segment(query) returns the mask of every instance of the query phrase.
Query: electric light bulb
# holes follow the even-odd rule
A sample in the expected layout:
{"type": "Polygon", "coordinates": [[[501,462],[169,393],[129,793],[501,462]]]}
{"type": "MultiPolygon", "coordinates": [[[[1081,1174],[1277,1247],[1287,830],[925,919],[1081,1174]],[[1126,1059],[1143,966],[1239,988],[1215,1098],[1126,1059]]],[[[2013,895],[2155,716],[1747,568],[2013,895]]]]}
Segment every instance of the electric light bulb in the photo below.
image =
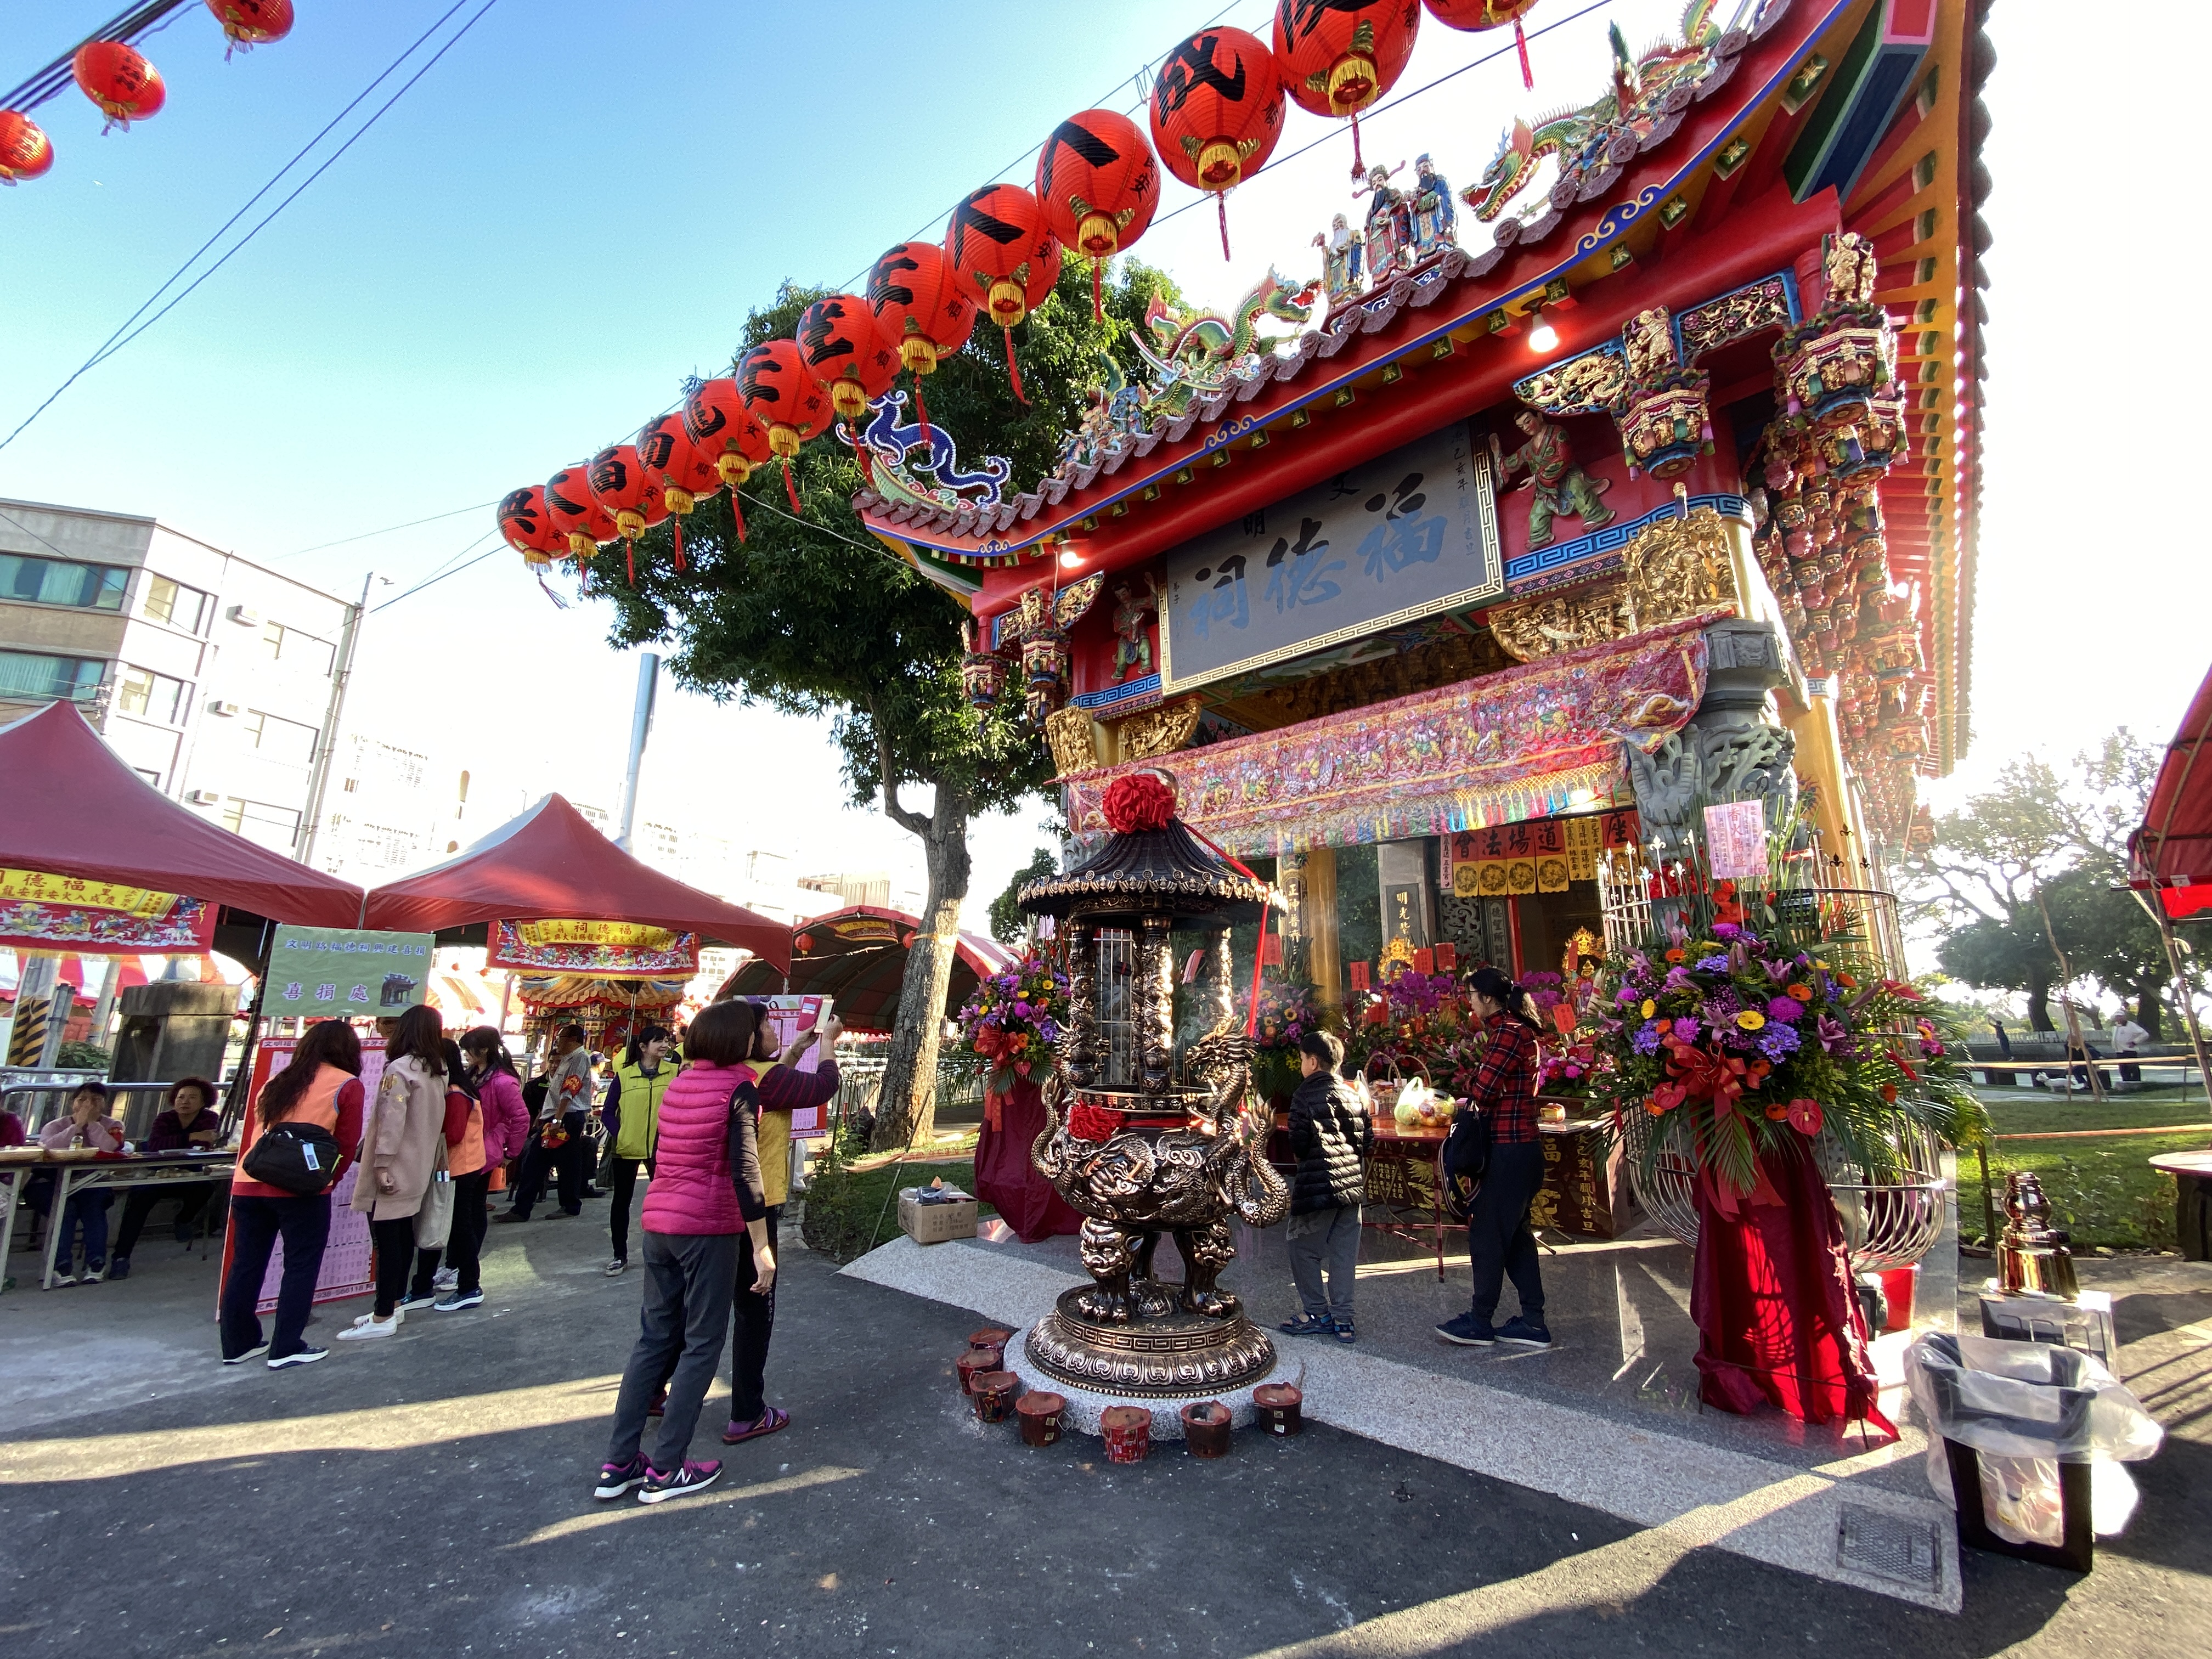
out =
{"type": "Polygon", "coordinates": [[[1538,354],[1547,353],[1556,349],[1559,343],[1558,335],[1548,320],[1540,311],[1530,334],[1528,342],[1531,350],[1538,354]]]}
{"type": "Polygon", "coordinates": [[[1084,554],[1071,549],[1061,552],[1059,556],[1059,562],[1061,566],[1066,568],[1079,567],[1084,562],[1084,554]]]}

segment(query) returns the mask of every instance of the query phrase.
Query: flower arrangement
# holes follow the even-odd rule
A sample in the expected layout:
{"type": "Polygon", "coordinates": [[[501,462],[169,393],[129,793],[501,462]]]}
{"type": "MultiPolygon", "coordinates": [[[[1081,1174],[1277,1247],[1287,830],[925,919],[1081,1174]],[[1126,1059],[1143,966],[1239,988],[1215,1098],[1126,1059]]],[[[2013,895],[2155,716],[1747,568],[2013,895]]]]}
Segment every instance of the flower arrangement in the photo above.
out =
{"type": "Polygon", "coordinates": [[[1640,1111],[1657,1121],[1646,1158],[1665,1149],[1687,1159],[1738,1195],[1755,1189],[1758,1154],[1832,1134],[1849,1158],[1870,1170],[1894,1164],[1886,1133],[1904,1116],[1954,1142],[1980,1110],[1954,1069],[1936,1011],[1915,987],[1868,969],[1845,940],[1793,948],[1773,928],[1765,939],[1735,921],[1717,921],[1607,963],[1608,998],[1593,998],[1580,1030],[1600,1062],[1593,1090],[1620,1112],[1640,1111]]]}
{"type": "Polygon", "coordinates": [[[1004,1094],[1011,1090],[1016,1081],[1046,1066],[1068,1014],[1068,978],[1045,957],[1033,952],[995,975],[983,978],[957,1016],[964,1040],[990,1069],[985,1081],[988,1092],[1004,1094]]]}
{"type": "Polygon", "coordinates": [[[1347,1073],[1365,1068],[1371,1060],[1385,1060],[1395,1065],[1402,1076],[1421,1070],[1437,1079],[1438,1068],[1468,1024],[1455,977],[1448,973],[1424,974],[1408,968],[1363,994],[1355,994],[1346,999],[1347,1073]]]}
{"type": "Polygon", "coordinates": [[[1271,978],[1262,980],[1259,988],[1258,1014],[1252,1042],[1254,1088],[1263,1101],[1294,1090],[1300,1078],[1299,1044],[1306,1034],[1323,1024],[1319,1012],[1311,1003],[1308,988],[1271,978]]]}

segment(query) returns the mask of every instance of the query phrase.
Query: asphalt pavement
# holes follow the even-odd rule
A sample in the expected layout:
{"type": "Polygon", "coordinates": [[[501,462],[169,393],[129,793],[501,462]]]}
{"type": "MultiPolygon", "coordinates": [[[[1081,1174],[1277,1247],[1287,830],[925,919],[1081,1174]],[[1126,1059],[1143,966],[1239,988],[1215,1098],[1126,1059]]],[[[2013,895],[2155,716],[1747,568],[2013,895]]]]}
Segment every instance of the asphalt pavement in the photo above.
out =
{"type": "MultiPolygon", "coordinates": [[[[2211,1288],[2179,1273],[2124,1303],[2124,1322],[2182,1431],[2141,1475],[2144,1510],[2087,1579],[1967,1553],[1965,1614],[1953,1619],[1771,1567],[1323,1427],[1285,1442],[1243,1433],[1221,1462],[1167,1451],[1139,1466],[1115,1467],[1085,1438],[1030,1450],[1010,1426],[976,1424],[958,1395],[951,1367],[975,1316],[852,1279],[799,1249],[786,1256],[770,1397],[793,1414],[787,1431],[728,1451],[719,1485],[654,1507],[591,1498],[620,1366],[635,1332],[639,1278],[603,1279],[602,1205],[585,1219],[494,1230],[483,1309],[413,1317],[393,1340],[340,1346],[322,1364],[279,1373],[218,1366],[212,1328],[213,1262],[145,1248],[128,1284],[0,1295],[0,1645],[8,1655],[699,1655],[779,1650],[807,1656],[1155,1653],[1325,1656],[1855,1653],[2168,1656],[2201,1649],[2212,1628],[2211,1288]]],[[[719,1455],[726,1381],[711,1398],[694,1455],[719,1455]]],[[[325,1342],[358,1308],[328,1309],[310,1337],[325,1342]]]]}

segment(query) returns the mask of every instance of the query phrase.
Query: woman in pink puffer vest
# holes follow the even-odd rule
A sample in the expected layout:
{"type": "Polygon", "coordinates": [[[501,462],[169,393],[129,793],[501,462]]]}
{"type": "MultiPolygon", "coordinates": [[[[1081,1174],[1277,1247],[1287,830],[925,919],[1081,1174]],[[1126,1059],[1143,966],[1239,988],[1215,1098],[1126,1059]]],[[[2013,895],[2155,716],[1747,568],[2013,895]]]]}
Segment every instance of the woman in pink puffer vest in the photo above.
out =
{"type": "Polygon", "coordinates": [[[690,1461],[688,1448],[726,1332],[736,1281],[740,1235],[748,1238],[759,1294],[773,1285],[776,1266],[768,1234],[766,1201],[758,1158],[757,1070],[746,1062],[754,1049],[760,1011],[734,999],[704,1009],[685,1034],[684,1066],[663,1097],[642,1218],[645,1279],[640,1336],[624,1370],[609,1451],[593,1495],[611,1500],[641,1486],[640,1501],[651,1503],[702,1489],[719,1477],[720,1463],[690,1461]],[[652,1403],[664,1376],[669,1377],[668,1395],[653,1455],[641,1455],[641,1444],[652,1403]]]}

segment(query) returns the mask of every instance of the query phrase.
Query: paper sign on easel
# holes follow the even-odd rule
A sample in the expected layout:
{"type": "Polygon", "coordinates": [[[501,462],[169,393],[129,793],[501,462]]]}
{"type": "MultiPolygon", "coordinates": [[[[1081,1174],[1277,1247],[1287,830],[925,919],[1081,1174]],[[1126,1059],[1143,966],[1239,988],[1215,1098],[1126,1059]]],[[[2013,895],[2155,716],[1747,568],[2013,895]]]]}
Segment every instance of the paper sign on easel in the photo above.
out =
{"type": "Polygon", "coordinates": [[[1755,800],[1708,805],[1704,811],[1711,874],[1714,879],[1764,878],[1768,872],[1766,830],[1763,804],[1755,800]]]}

